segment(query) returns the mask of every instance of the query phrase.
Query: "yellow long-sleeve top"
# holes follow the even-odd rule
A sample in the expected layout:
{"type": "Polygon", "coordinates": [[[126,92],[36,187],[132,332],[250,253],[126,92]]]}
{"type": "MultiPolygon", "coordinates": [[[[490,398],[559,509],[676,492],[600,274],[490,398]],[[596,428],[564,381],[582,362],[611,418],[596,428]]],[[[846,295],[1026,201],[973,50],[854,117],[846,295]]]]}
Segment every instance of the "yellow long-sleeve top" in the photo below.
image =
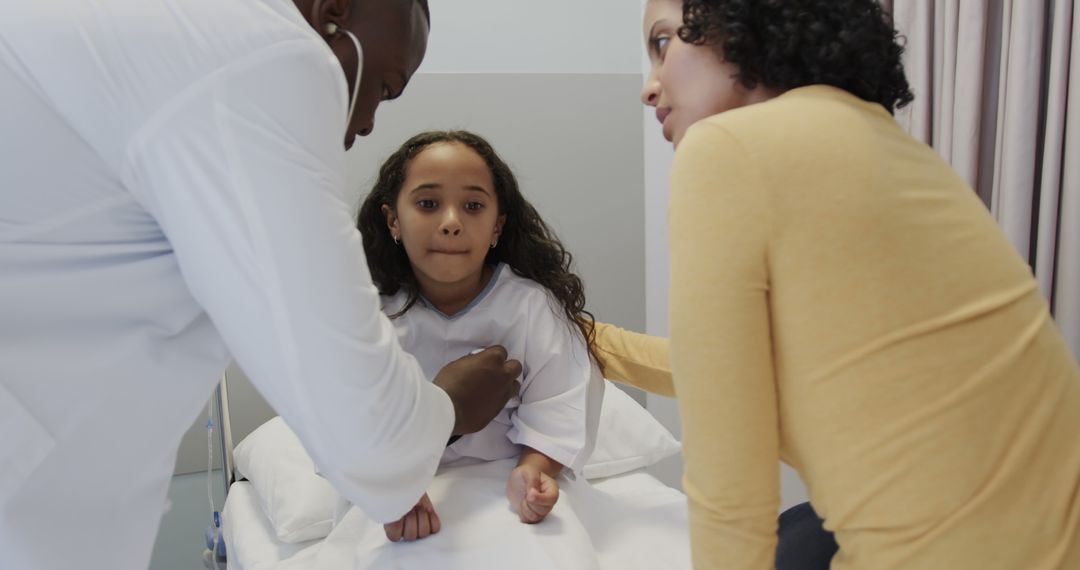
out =
{"type": "MultiPolygon", "coordinates": [[[[931,149],[909,137],[883,108],[836,89],[817,86],[793,90],[771,101],[718,115],[693,126],[677,150],[671,186],[671,358],[681,414],[695,568],[773,569],[780,458],[796,468],[807,483],[813,504],[841,545],[833,569],[1080,569],[1080,371],[1054,324],[1030,272],[975,195],[931,149]]],[[[664,392],[664,344],[602,327],[596,341],[612,375],[664,392]]]]}

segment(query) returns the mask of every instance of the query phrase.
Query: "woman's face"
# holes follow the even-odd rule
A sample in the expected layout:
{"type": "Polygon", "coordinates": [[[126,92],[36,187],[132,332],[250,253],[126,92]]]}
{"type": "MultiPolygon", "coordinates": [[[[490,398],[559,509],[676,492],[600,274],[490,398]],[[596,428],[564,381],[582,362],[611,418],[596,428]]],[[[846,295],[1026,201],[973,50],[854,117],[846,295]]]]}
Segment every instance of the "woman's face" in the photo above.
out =
{"type": "Polygon", "coordinates": [[[663,124],[663,135],[677,147],[689,127],[701,119],[770,98],[761,86],[749,91],[736,79],[737,67],[724,61],[713,46],[698,46],[685,43],[678,38],[677,32],[682,23],[682,0],[648,0],[644,19],[644,35],[652,69],[640,95],[644,104],[656,108],[657,119],[663,124]]]}

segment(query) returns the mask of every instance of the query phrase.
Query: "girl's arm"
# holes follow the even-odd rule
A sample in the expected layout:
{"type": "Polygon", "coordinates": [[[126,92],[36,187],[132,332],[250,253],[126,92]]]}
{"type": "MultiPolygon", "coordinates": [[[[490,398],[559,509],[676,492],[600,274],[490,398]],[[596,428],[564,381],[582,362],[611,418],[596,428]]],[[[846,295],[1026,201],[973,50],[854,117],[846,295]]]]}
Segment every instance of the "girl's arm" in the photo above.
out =
{"type": "Polygon", "coordinates": [[[560,475],[564,466],[541,452],[526,446],[524,447],[518,462],[518,467],[527,466],[535,469],[545,474],[554,479],[560,475]]]}
{"type": "Polygon", "coordinates": [[[512,508],[516,510],[522,522],[530,524],[541,522],[551,511],[559,498],[559,489],[556,479],[563,469],[563,465],[538,451],[527,446],[524,447],[517,466],[511,473],[507,483],[507,497],[512,508]]]}
{"type": "Polygon", "coordinates": [[[662,396],[674,397],[675,393],[671,371],[668,339],[629,331],[609,324],[597,322],[595,331],[594,348],[603,365],[604,376],[608,379],[629,385],[662,396]]]}

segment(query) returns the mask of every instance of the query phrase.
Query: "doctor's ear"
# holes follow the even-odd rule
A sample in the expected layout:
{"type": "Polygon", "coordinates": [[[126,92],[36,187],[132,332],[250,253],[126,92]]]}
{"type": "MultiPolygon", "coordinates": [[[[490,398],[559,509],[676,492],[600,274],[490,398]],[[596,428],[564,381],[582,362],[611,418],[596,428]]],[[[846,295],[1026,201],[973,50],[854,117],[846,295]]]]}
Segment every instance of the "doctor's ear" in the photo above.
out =
{"type": "Polygon", "coordinates": [[[340,29],[345,27],[350,17],[352,0],[313,0],[308,18],[312,26],[323,36],[327,37],[336,35],[340,29]]]}

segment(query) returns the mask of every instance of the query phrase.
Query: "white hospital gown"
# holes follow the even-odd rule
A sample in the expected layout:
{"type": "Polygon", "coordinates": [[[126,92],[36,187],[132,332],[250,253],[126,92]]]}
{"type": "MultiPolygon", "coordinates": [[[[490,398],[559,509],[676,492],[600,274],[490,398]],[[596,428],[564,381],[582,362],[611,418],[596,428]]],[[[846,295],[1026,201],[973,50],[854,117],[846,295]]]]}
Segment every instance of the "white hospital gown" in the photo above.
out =
{"type": "MultiPolygon", "coordinates": [[[[516,274],[505,264],[500,263],[483,291],[466,308],[451,316],[445,315],[422,298],[403,315],[393,320],[400,342],[404,349],[416,357],[428,378],[432,379],[446,364],[475,350],[497,344],[505,347],[510,357],[523,363],[522,390],[484,430],[461,438],[446,449],[442,464],[461,463],[471,460],[495,460],[519,456],[522,445],[536,449],[575,472],[580,471],[591,452],[596,432],[604,386],[600,371],[589,357],[586,344],[577,327],[569,324],[559,303],[539,284],[516,274]]],[[[384,297],[384,311],[392,316],[405,304],[406,294],[401,292],[391,297],[384,297]]]]}

